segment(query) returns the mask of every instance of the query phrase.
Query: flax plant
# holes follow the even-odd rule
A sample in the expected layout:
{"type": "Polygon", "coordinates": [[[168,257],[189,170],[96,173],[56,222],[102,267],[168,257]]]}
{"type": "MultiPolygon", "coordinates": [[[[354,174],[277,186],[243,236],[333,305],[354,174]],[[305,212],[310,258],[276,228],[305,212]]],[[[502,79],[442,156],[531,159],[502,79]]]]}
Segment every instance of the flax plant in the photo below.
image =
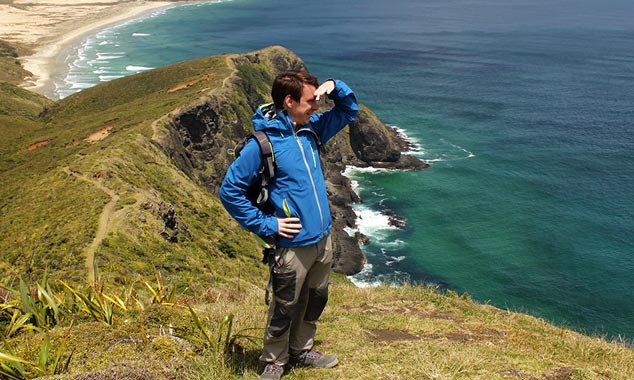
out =
{"type": "Polygon", "coordinates": [[[125,302],[119,297],[115,295],[109,296],[104,293],[103,288],[98,289],[93,286],[87,287],[83,293],[73,288],[63,281],[62,285],[68,289],[81,304],[80,310],[85,313],[91,316],[96,320],[104,323],[110,326],[114,321],[114,308],[117,307],[123,311],[128,311],[125,302]]]}
{"type": "Polygon", "coordinates": [[[2,332],[2,336],[9,338],[16,335],[18,332],[25,331],[36,331],[40,330],[37,327],[30,323],[31,317],[32,319],[32,314],[28,313],[24,314],[18,309],[13,309],[13,313],[11,317],[6,326],[2,332]]]}
{"type": "Polygon", "coordinates": [[[196,327],[202,334],[204,338],[193,338],[193,340],[203,343],[207,348],[217,353],[222,354],[221,359],[222,364],[224,365],[224,357],[230,354],[236,345],[239,339],[245,339],[251,341],[257,340],[259,338],[244,334],[244,331],[250,330],[252,329],[244,329],[234,333],[233,331],[233,327],[235,316],[233,313],[227,314],[218,324],[215,335],[212,332],[201,320],[200,318],[190,305],[187,305],[196,327]]]}
{"type": "Polygon", "coordinates": [[[18,290],[6,287],[1,287],[9,292],[10,296],[4,303],[0,304],[0,321],[4,320],[6,325],[2,334],[6,337],[11,337],[20,331],[29,330],[49,330],[58,324],[62,316],[59,305],[59,301],[52,291],[48,282],[46,273],[41,282],[30,286],[21,278],[18,290]]]}
{"type": "Polygon", "coordinates": [[[155,276],[156,278],[156,287],[154,287],[144,280],[144,283],[148,289],[149,289],[153,296],[151,302],[153,304],[160,304],[175,305],[176,287],[174,287],[168,291],[167,287],[164,286],[160,272],[157,272],[155,276]]]}
{"type": "Polygon", "coordinates": [[[6,340],[4,340],[4,346],[0,351],[0,378],[11,380],[23,380],[36,378],[51,375],[56,375],[67,372],[73,355],[73,351],[64,360],[63,356],[72,326],[68,330],[57,349],[53,353],[50,336],[45,334],[37,361],[28,360],[17,355],[11,348],[6,340]]]}
{"type": "Polygon", "coordinates": [[[234,316],[232,313],[225,316],[218,326],[217,333],[214,337],[210,330],[201,320],[197,314],[190,305],[187,305],[196,327],[203,334],[203,339],[194,339],[204,344],[208,348],[216,352],[227,352],[230,345],[234,316]]]}

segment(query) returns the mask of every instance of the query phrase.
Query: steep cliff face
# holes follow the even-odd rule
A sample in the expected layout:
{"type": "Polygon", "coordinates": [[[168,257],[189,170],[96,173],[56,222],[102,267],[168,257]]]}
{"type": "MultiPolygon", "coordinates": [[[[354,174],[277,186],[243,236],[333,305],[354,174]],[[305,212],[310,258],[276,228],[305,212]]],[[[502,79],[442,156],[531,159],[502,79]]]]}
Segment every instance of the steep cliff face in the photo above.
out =
{"type": "MultiPolygon", "coordinates": [[[[35,366],[22,366],[20,362],[33,362],[50,341],[70,366],[54,379],[187,378],[207,373],[217,378],[256,377],[258,368],[251,354],[261,349],[261,343],[239,333],[249,330],[255,336],[262,327],[262,301],[268,270],[260,264],[256,246],[249,233],[228,220],[220,202],[207,191],[216,189],[232,159],[225,151],[250,130],[250,117],[256,104],[267,99],[269,82],[279,69],[300,66],[302,61],[279,47],[245,55],[205,57],[168,66],[102,84],[55,102],[0,81],[0,281],[1,325],[12,332],[3,338],[3,349],[12,353],[1,360],[4,372],[28,376],[35,366]],[[202,336],[228,320],[236,322],[231,345],[210,350],[215,344],[202,336]],[[76,294],[119,300],[106,316],[84,314],[85,304],[76,294]],[[45,325],[36,325],[28,311],[35,304],[39,308],[55,306],[65,311],[45,325]],[[99,283],[86,282],[86,272],[99,274],[99,283]],[[19,329],[10,329],[19,320],[19,329]]],[[[426,378],[431,371],[444,378],[454,378],[464,367],[475,378],[536,379],[634,379],[634,353],[629,342],[620,340],[610,343],[547,324],[544,320],[476,303],[450,290],[445,296],[428,286],[381,287],[363,290],[335,276],[333,284],[328,314],[320,328],[326,350],[334,347],[348,362],[337,370],[339,379],[364,379],[370,377],[366,365],[368,348],[382,351],[371,369],[393,377],[426,378]],[[425,361],[411,361],[413,353],[425,361]]],[[[425,166],[401,153],[408,146],[366,109],[356,121],[326,145],[322,155],[333,212],[338,249],[337,271],[352,273],[363,259],[355,238],[348,237],[341,227],[355,224],[350,204],[359,200],[340,171],[347,165],[417,168],[425,166]]],[[[311,376],[298,371],[295,377],[311,376]]]]}
{"type": "MultiPolygon", "coordinates": [[[[233,158],[228,152],[242,138],[252,131],[251,116],[259,104],[270,101],[270,84],[279,72],[292,69],[307,69],[300,58],[285,48],[275,46],[252,53],[227,58],[235,70],[231,76],[225,80],[222,88],[211,91],[197,103],[172,113],[165,121],[169,128],[170,133],[158,142],[170,154],[174,161],[187,175],[200,181],[211,191],[216,193],[233,158]]],[[[359,245],[360,236],[351,237],[344,231],[344,227],[355,227],[355,215],[351,205],[361,200],[351,187],[350,180],[341,174],[347,165],[364,166],[376,166],[401,169],[422,169],[427,165],[413,156],[402,153],[407,150],[407,144],[390,128],[386,126],[366,107],[362,107],[358,120],[342,131],[325,146],[322,156],[322,163],[326,177],[333,218],[336,261],[334,271],[345,274],[354,274],[362,269],[365,259],[359,245]]],[[[323,107],[330,106],[324,102],[323,107]]]]}

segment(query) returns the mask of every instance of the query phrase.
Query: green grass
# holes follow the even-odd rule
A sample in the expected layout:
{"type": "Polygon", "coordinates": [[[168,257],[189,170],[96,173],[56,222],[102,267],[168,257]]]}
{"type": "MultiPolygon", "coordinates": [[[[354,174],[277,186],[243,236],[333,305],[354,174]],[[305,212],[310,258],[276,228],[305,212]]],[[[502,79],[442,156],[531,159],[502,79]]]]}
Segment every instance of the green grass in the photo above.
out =
{"type": "MultiPolygon", "coordinates": [[[[631,379],[634,375],[634,351],[623,344],[611,343],[597,337],[589,337],[553,326],[540,319],[475,303],[469,299],[443,294],[425,286],[381,287],[367,289],[357,288],[344,278],[335,277],[331,289],[331,299],[319,325],[316,343],[318,348],[339,357],[340,365],[330,370],[294,369],[284,379],[365,379],[379,377],[394,379],[569,379],[631,379]]],[[[62,360],[73,353],[66,372],[55,379],[93,378],[98,379],[121,378],[194,379],[255,379],[260,369],[257,359],[261,348],[266,307],[263,302],[263,286],[237,282],[216,286],[202,283],[176,295],[174,304],[150,303],[150,293],[136,293],[144,307],[129,307],[127,311],[116,310],[113,323],[109,325],[68,314],[63,324],[45,333],[24,333],[8,340],[16,355],[29,361],[35,361],[45,336],[50,335],[53,343],[61,343],[63,337],[68,336],[62,360]],[[70,320],[77,321],[69,328],[70,320]]]]}
{"type": "MultiPolygon", "coordinates": [[[[23,68],[18,60],[18,49],[13,45],[6,42],[7,41],[0,40],[0,82],[4,81],[16,84],[23,82],[24,78],[31,74],[23,68]]],[[[7,1],[0,1],[0,4],[11,4],[12,0],[7,1]]],[[[28,50],[21,46],[18,48],[24,51],[28,50]]],[[[1,104],[0,108],[2,108],[1,104]]]]}
{"type": "MultiPolygon", "coordinates": [[[[24,366],[24,373],[55,379],[240,379],[257,377],[266,309],[263,300],[268,273],[253,238],[227,215],[213,191],[228,162],[222,148],[249,129],[251,108],[266,97],[266,85],[274,75],[264,56],[279,47],[260,55],[263,66],[241,56],[233,67],[230,56],[209,57],[175,64],[93,87],[56,103],[0,81],[0,260],[0,284],[12,288],[23,279],[27,284],[40,283],[48,272],[50,287],[41,286],[60,309],[54,324],[29,329],[30,316],[13,306],[0,307],[1,352],[22,361],[0,359],[0,366],[24,366]],[[183,144],[197,144],[197,133],[215,133],[205,146],[184,151],[183,144]],[[98,283],[87,282],[93,254],[98,283]]],[[[442,294],[424,286],[357,288],[344,278],[334,276],[330,302],[317,334],[318,348],[338,355],[342,364],[331,370],[296,369],[287,374],[286,379],[513,379],[565,380],[634,378],[634,351],[626,344],[583,335],[551,325],[539,319],[482,305],[452,293],[442,294]]],[[[33,284],[30,291],[20,292],[20,300],[39,293],[33,284]]],[[[46,309],[45,303],[33,303],[36,313],[46,309]]],[[[0,292],[0,303],[7,303],[5,292],[0,292]]]]}
{"type": "Polygon", "coordinates": [[[96,260],[100,274],[106,279],[121,283],[136,275],[152,275],[156,268],[168,269],[187,282],[188,278],[209,271],[209,262],[223,259],[240,251],[251,252],[225,264],[232,269],[240,261],[256,261],[259,254],[253,240],[234,223],[217,223],[228,218],[218,200],[196,181],[186,176],[153,140],[154,134],[167,130],[159,123],[153,127],[155,121],[179,107],[188,107],[191,102],[222,86],[222,82],[232,71],[225,57],[219,56],[190,61],[101,85],[54,103],[7,84],[0,87],[0,98],[13,106],[0,108],[0,132],[7,136],[0,149],[0,178],[4,186],[0,189],[0,230],[3,267],[9,268],[5,282],[21,273],[41,273],[48,267],[53,277],[79,280],[85,276],[84,251],[96,237],[100,215],[111,198],[105,190],[113,191],[121,199],[109,220],[109,232],[96,249],[96,260]],[[172,204],[181,228],[177,231],[166,231],[157,208],[161,204],[172,204]],[[85,140],[92,134],[107,128],[110,133],[106,138],[90,143],[85,140]],[[169,243],[161,233],[177,237],[177,242],[169,243]],[[43,104],[49,109],[44,116],[38,117],[43,104]],[[14,108],[19,108],[24,116],[16,118],[14,108]],[[45,142],[33,150],[27,148],[45,142]],[[2,108],[9,116],[2,118],[2,108]]]}

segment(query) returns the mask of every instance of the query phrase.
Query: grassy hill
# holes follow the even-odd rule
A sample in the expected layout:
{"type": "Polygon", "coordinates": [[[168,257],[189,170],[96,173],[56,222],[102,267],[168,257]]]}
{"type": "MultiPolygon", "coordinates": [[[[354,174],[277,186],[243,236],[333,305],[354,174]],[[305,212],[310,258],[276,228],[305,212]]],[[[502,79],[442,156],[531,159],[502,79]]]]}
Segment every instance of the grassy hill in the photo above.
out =
{"type": "MultiPolygon", "coordinates": [[[[224,55],[187,61],[99,85],[55,103],[0,80],[0,246],[0,378],[109,379],[230,379],[257,378],[259,353],[266,309],[263,301],[267,270],[259,261],[259,251],[253,239],[225,213],[214,192],[231,158],[223,152],[248,131],[253,106],[267,99],[268,87],[277,69],[302,65],[296,56],[281,47],[274,47],[246,55],[224,55]]],[[[317,334],[319,348],[338,355],[342,364],[331,371],[295,369],[286,379],[563,379],[634,379],[634,351],[626,344],[588,337],[527,315],[506,311],[423,286],[357,288],[342,276],[334,275],[330,302],[317,334]]]]}
{"type": "MultiPolygon", "coordinates": [[[[18,50],[16,47],[9,44],[4,41],[0,40],[0,81],[9,82],[15,84],[21,83],[25,77],[31,74],[25,70],[17,59],[18,55],[18,50]]],[[[25,47],[21,48],[26,51],[25,47]]]]}
{"type": "MultiPolygon", "coordinates": [[[[24,127],[16,126],[12,119],[0,125],[3,135],[17,129],[11,142],[2,146],[2,182],[0,211],[2,216],[0,249],[6,253],[0,261],[9,278],[25,273],[42,274],[46,268],[53,278],[68,278],[77,281],[87,277],[86,251],[91,250],[101,279],[106,282],[125,283],[138,274],[150,275],[158,268],[174,273],[187,272],[186,277],[208,273],[211,261],[227,259],[225,270],[239,263],[252,265],[256,257],[235,254],[242,251],[256,252],[252,239],[228,220],[218,200],[175,166],[171,159],[151,137],[161,131],[160,118],[202,96],[201,89],[217,88],[231,72],[224,57],[213,57],[159,69],[155,73],[126,78],[118,83],[112,82],[52,104],[39,100],[49,108],[38,119],[32,111],[24,127]],[[109,211],[105,236],[98,236],[100,218],[109,211]],[[165,223],[170,207],[174,212],[175,228],[169,229],[165,223]],[[209,78],[176,91],[168,91],[202,76],[209,78]],[[115,197],[116,203],[112,211],[105,208],[115,197]],[[178,236],[171,241],[163,235],[178,236]]],[[[13,96],[6,91],[3,96],[13,96]]]]}

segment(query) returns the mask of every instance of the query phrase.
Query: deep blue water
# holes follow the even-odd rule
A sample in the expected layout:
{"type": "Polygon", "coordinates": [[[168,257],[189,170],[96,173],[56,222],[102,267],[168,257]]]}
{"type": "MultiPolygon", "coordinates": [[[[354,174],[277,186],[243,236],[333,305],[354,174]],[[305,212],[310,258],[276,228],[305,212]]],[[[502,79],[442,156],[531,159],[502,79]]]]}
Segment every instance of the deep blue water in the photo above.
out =
{"type": "Polygon", "coordinates": [[[634,21],[634,2],[591,0],[398,0],[387,2],[377,0],[325,1],[301,4],[288,0],[237,0],[225,2],[181,6],[92,35],[68,60],[73,65],[64,83],[58,83],[60,97],[97,83],[178,61],[215,54],[247,52],[278,43],[295,51],[320,78],[336,77],[344,80],[355,90],[360,101],[372,108],[384,122],[404,130],[418,147],[416,154],[431,163],[431,168],[420,172],[350,172],[365,203],[357,206],[361,228],[373,241],[365,250],[370,264],[354,281],[369,283],[386,280],[430,282],[505,308],[528,312],[583,331],[634,340],[634,21]],[[389,228],[381,211],[389,209],[408,220],[405,230],[389,228]]]}

